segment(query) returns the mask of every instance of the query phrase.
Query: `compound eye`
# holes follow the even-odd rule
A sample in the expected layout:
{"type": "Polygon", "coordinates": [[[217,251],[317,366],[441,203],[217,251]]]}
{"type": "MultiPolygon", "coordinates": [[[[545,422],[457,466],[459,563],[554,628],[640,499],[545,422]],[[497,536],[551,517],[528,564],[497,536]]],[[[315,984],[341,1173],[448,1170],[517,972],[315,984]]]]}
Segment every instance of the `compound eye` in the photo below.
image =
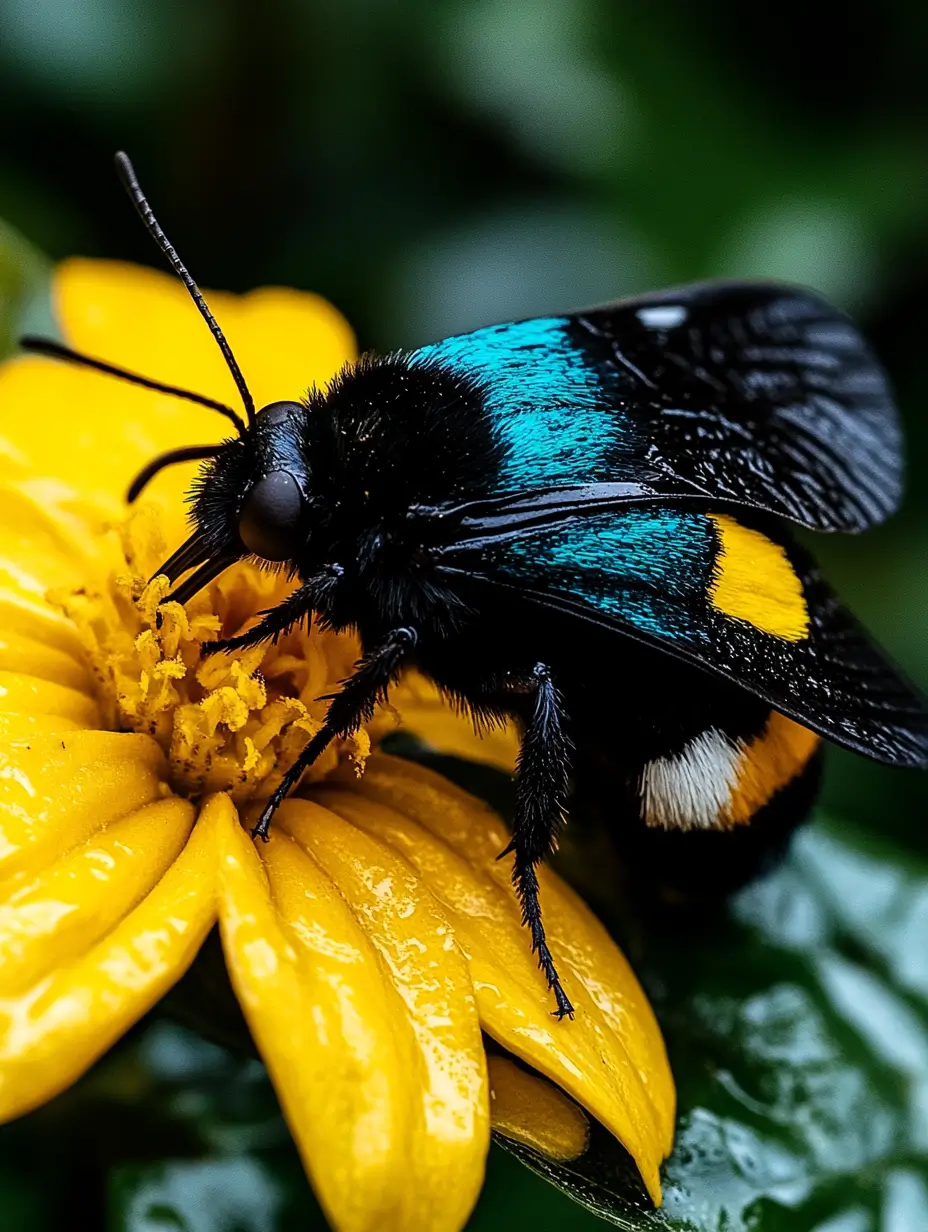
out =
{"type": "Polygon", "coordinates": [[[284,471],[275,471],[261,478],[251,489],[246,498],[239,517],[238,530],[242,542],[249,551],[267,560],[280,561],[294,559],[304,542],[303,526],[304,502],[299,486],[292,475],[284,471]]]}

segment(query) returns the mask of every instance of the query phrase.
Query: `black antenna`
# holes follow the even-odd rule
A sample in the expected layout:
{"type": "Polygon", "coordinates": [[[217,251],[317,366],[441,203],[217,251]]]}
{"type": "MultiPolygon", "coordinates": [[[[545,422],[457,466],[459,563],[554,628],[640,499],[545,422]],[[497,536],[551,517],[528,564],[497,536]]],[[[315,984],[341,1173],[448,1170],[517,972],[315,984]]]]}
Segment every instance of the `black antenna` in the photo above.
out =
{"type": "Polygon", "coordinates": [[[124,151],[118,151],[114,160],[118,176],[134,204],[146,228],[161,250],[176,273],[182,281],[217,342],[241,396],[250,428],[255,418],[255,405],[239,366],[221,329],[211,312],[200,290],[157,221],[137,179],[132,163],[124,151]]]}
{"type": "Polygon", "coordinates": [[[23,350],[63,360],[117,377],[130,383],[187,400],[217,411],[233,422],[240,436],[244,435],[247,430],[243,421],[236,411],[224,404],[193,392],[148,378],[98,359],[83,354],[50,339],[31,336],[20,338],[20,345],[23,350]]]}
{"type": "Polygon", "coordinates": [[[207,446],[192,446],[176,448],[159,455],[149,463],[136,475],[127,492],[126,499],[128,504],[133,504],[151,480],[165,468],[188,461],[200,461],[215,456],[221,447],[215,445],[207,446]]]}

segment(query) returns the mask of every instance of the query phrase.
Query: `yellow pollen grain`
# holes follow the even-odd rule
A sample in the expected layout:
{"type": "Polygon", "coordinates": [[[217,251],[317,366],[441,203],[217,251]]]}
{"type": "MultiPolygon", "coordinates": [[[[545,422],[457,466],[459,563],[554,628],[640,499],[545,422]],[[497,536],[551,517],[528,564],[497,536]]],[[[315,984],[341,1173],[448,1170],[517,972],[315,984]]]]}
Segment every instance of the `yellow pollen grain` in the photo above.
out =
{"type": "Polygon", "coordinates": [[[714,607],[728,616],[746,621],[759,630],[788,641],[800,641],[808,635],[809,617],[802,586],[783,548],[758,531],[743,526],[727,515],[709,515],[717,530],[718,550],[708,597],[714,607]]]}

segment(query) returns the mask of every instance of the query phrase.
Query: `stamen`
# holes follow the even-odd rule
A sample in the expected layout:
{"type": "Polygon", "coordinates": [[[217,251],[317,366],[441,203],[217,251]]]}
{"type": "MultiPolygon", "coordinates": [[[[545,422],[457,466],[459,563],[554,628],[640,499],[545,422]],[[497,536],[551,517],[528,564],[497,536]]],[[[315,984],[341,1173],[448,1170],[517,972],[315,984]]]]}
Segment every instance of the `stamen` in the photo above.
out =
{"type": "MultiPolygon", "coordinates": [[[[268,797],[322,723],[327,705],[323,699],[348,675],[360,652],[355,638],[300,626],[273,642],[226,655],[203,655],[203,644],[241,633],[289,594],[293,584],[250,563],[210,557],[201,538],[192,535],[162,566],[165,554],[157,511],[144,505],[132,513],[121,531],[126,570],[112,576],[102,591],[57,592],[50,597],[74,622],[86,651],[109,727],[152,735],[167,756],[172,787],[189,798],[224,789],[239,803],[268,797]],[[169,595],[169,580],[198,565],[197,571],[169,595]],[[178,598],[193,593],[185,607],[178,598]]],[[[315,782],[344,764],[360,773],[373,740],[395,727],[393,712],[384,708],[354,738],[331,745],[306,777],[315,782]]]]}

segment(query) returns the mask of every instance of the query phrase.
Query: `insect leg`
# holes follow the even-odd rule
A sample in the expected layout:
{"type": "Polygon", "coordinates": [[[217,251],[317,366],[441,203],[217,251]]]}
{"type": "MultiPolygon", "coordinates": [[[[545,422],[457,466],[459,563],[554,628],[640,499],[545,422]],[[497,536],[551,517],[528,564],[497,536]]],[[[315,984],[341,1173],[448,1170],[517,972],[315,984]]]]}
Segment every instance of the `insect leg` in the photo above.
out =
{"type": "Polygon", "coordinates": [[[549,855],[564,817],[563,804],[567,791],[570,760],[570,742],[564,731],[560,696],[545,665],[537,663],[529,680],[514,686],[534,693],[534,707],[524,732],[517,766],[515,790],[516,798],[512,841],[502,855],[514,853],[513,882],[521,903],[523,922],[531,931],[532,947],[557,1003],[556,1017],[573,1016],[573,1008],[562,988],[546,939],[541,912],[538,881],[535,866],[549,855]]]}
{"type": "Polygon", "coordinates": [[[331,565],[324,571],[306,580],[277,606],[262,613],[262,621],[240,636],[203,643],[201,649],[203,654],[241,650],[270,639],[275,641],[312,612],[324,606],[326,598],[342,573],[341,566],[331,565]]]}
{"type": "Polygon", "coordinates": [[[266,839],[274,813],[305,772],[321,754],[333,739],[351,735],[371,716],[378,701],[385,698],[387,690],[394,681],[409,653],[416,644],[417,636],[414,629],[401,628],[391,632],[381,645],[358,661],[353,674],[344,681],[339,692],[328,697],[330,704],[323,726],[307,744],[265,805],[251,836],[266,839]]]}

